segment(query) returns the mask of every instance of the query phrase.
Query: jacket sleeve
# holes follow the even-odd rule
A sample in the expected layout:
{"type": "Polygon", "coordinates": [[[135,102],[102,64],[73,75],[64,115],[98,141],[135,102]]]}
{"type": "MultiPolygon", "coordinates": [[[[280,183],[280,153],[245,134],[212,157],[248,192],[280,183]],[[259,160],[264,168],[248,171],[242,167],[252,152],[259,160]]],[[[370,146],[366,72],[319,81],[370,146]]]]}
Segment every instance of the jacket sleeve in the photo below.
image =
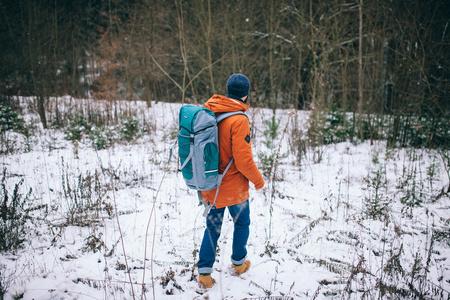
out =
{"type": "Polygon", "coordinates": [[[234,157],[235,161],[236,168],[250,181],[255,185],[255,189],[260,190],[264,185],[264,180],[253,159],[251,144],[250,132],[250,128],[248,120],[244,115],[240,117],[235,119],[232,125],[231,132],[232,140],[231,138],[232,148],[232,156],[234,157]]]}

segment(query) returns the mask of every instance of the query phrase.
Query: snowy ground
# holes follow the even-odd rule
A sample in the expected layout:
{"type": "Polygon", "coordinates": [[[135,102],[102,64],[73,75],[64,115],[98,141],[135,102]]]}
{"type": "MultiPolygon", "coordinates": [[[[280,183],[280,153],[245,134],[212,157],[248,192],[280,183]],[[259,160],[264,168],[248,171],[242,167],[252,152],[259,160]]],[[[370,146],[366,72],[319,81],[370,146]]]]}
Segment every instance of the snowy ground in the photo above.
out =
{"type": "MultiPolygon", "coordinates": [[[[176,156],[167,164],[172,137],[176,130],[179,104],[158,103],[147,109],[143,103],[124,104],[151,124],[153,131],[142,136],[135,144],[118,144],[106,150],[95,151],[89,142],[82,142],[77,146],[64,139],[64,132],[51,129],[36,137],[32,151],[1,156],[1,168],[6,170],[6,185],[9,192],[22,177],[24,181],[20,191],[24,194],[32,187],[32,206],[43,205],[28,223],[26,240],[20,249],[0,254],[1,284],[7,289],[6,300],[23,295],[23,299],[249,299],[282,299],[378,299],[382,292],[387,293],[381,298],[412,298],[414,291],[425,294],[425,298],[448,299],[450,288],[449,196],[440,192],[450,184],[440,155],[436,151],[417,149],[387,149],[384,142],[354,144],[346,142],[308,150],[300,159],[290,151],[292,122],[287,111],[277,111],[276,117],[282,119],[274,150],[280,153],[275,176],[267,177],[265,190],[257,192],[252,187],[250,200],[252,224],[248,248],[248,258],[252,264],[249,271],[238,277],[230,275],[232,221],[224,221],[213,276],[218,284],[208,291],[200,290],[196,282],[197,272],[195,267],[205,223],[194,192],[187,189],[177,167],[176,156]],[[369,217],[367,199],[375,199],[384,204],[385,210],[379,220],[369,217]],[[288,129],[283,139],[282,130],[289,120],[288,129]],[[77,206],[91,209],[77,212],[77,206]]],[[[254,132],[253,145],[254,156],[259,166],[258,153],[272,153],[263,145],[265,125],[263,121],[271,118],[271,111],[250,109],[249,114],[254,132]]],[[[298,124],[301,129],[308,116],[308,112],[298,112],[298,124]]]]}

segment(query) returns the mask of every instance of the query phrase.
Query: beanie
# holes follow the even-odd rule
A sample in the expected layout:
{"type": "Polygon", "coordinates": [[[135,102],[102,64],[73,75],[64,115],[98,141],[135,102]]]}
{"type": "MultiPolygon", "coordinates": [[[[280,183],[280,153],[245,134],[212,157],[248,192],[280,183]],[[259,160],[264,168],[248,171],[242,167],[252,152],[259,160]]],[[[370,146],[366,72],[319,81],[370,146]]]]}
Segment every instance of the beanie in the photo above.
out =
{"type": "Polygon", "coordinates": [[[231,75],[228,80],[226,85],[227,91],[227,97],[237,99],[242,101],[241,97],[242,98],[248,95],[249,93],[250,88],[250,84],[249,80],[246,76],[242,74],[237,73],[232,75],[231,75]]]}

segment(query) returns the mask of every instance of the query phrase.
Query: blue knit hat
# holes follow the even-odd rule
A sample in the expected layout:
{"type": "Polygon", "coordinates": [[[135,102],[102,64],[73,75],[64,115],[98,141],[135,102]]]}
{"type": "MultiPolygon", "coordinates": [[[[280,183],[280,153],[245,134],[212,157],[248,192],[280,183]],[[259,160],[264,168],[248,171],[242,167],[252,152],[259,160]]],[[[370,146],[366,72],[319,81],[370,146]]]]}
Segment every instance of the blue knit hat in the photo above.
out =
{"type": "Polygon", "coordinates": [[[241,99],[249,94],[250,86],[250,82],[248,78],[244,75],[239,73],[237,73],[230,76],[227,82],[226,89],[227,87],[227,97],[237,99],[242,101],[241,99]]]}

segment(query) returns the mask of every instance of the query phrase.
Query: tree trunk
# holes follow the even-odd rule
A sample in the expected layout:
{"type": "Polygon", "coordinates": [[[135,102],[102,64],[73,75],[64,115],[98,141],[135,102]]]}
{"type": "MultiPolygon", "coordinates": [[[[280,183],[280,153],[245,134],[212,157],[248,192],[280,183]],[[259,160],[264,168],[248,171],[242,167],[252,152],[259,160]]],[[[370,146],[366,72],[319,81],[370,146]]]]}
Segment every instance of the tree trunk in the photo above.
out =
{"type": "Polygon", "coordinates": [[[212,28],[211,5],[210,0],[208,0],[207,5],[208,3],[208,20],[206,39],[208,56],[209,72],[210,82],[211,86],[212,94],[216,94],[215,86],[214,81],[213,70],[212,63],[213,65],[212,54],[211,38],[212,28]]]}
{"type": "Polygon", "coordinates": [[[359,95],[358,114],[359,136],[362,142],[363,140],[364,142],[364,138],[362,118],[364,110],[363,87],[364,87],[363,82],[363,73],[362,50],[362,31],[363,21],[362,10],[363,0],[360,0],[359,11],[359,55],[358,59],[359,63],[358,74],[358,85],[359,95]]]}
{"type": "Polygon", "coordinates": [[[47,123],[45,107],[45,97],[41,95],[40,95],[38,96],[37,97],[37,107],[39,116],[44,129],[46,129],[48,128],[47,123]]]}
{"type": "Polygon", "coordinates": [[[397,113],[395,116],[392,133],[391,137],[388,140],[387,147],[394,147],[396,142],[396,138],[398,133],[398,129],[399,125],[400,117],[397,113]]]}
{"type": "Polygon", "coordinates": [[[313,81],[312,94],[311,107],[314,111],[315,110],[316,102],[317,80],[317,66],[315,48],[314,34],[313,25],[312,1],[313,0],[310,0],[310,19],[311,39],[311,47],[313,59],[313,81]]]}

